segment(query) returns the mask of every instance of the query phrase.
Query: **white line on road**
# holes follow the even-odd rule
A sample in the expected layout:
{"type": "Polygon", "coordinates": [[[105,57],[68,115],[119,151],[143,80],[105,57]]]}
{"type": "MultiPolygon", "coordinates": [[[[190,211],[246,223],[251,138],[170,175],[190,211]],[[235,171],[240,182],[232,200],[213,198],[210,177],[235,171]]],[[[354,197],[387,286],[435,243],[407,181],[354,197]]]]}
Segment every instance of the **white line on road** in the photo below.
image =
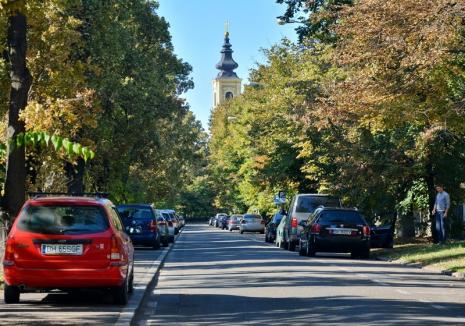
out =
{"type": "Polygon", "coordinates": [[[399,289],[396,289],[397,292],[404,295],[409,295],[409,292],[399,289]]]}

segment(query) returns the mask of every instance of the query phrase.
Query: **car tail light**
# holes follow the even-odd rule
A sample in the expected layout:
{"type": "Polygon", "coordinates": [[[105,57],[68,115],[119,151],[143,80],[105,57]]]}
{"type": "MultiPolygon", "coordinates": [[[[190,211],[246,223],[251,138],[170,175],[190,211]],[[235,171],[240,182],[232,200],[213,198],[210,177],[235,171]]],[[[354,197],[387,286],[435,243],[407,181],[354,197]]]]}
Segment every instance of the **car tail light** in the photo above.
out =
{"type": "MultiPolygon", "coordinates": [[[[110,256],[110,260],[114,261],[118,261],[122,260],[122,257],[120,247],[118,241],[118,239],[113,235],[111,239],[111,245],[110,256]]],[[[113,263],[112,265],[114,265],[113,263]]]]}
{"type": "Polygon", "coordinates": [[[7,241],[6,245],[5,254],[3,262],[3,266],[5,267],[12,266],[15,264],[14,261],[14,246],[15,244],[13,239],[11,238],[7,241]]]}
{"type": "Polygon", "coordinates": [[[369,226],[363,226],[363,234],[366,236],[370,236],[371,231],[369,226]]]}
{"type": "Polygon", "coordinates": [[[313,224],[311,228],[311,233],[318,234],[320,233],[321,229],[321,225],[319,224],[313,224]]]}
{"type": "Polygon", "coordinates": [[[298,224],[298,221],[296,217],[293,217],[291,220],[291,227],[293,228],[297,228],[298,224]]]}
{"type": "Polygon", "coordinates": [[[165,221],[161,221],[157,223],[160,225],[166,225],[166,222],[165,221]]]}
{"type": "Polygon", "coordinates": [[[229,219],[228,224],[233,224],[233,222],[234,221],[230,220],[229,219]]]}
{"type": "Polygon", "coordinates": [[[149,228],[151,232],[156,232],[157,230],[157,224],[155,220],[152,220],[149,224],[149,228]]]}

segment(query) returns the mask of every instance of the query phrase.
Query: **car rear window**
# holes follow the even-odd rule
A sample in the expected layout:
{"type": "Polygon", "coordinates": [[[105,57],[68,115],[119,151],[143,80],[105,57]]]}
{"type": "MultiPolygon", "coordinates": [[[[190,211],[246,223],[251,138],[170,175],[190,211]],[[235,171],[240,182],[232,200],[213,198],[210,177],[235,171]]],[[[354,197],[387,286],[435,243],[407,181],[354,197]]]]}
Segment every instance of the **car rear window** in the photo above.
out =
{"type": "Polygon", "coordinates": [[[19,217],[18,224],[18,228],[24,231],[46,234],[86,234],[103,232],[109,228],[109,223],[103,208],[98,206],[59,205],[47,206],[40,206],[30,205],[23,210],[19,217]]]}
{"type": "Polygon", "coordinates": [[[122,206],[117,207],[117,208],[122,218],[139,219],[150,219],[154,218],[154,215],[152,209],[147,207],[140,207],[122,206]]]}
{"type": "Polygon", "coordinates": [[[168,221],[172,221],[172,217],[167,213],[162,213],[164,218],[168,221]]]}
{"type": "Polygon", "coordinates": [[[257,219],[261,219],[263,218],[259,215],[244,215],[243,219],[244,217],[244,219],[253,220],[257,219]]]}
{"type": "Polygon", "coordinates": [[[361,224],[365,225],[366,223],[360,213],[355,211],[325,211],[321,213],[319,219],[319,223],[329,224],[334,223],[341,223],[354,224],[358,225],[361,224]]]}
{"type": "Polygon", "coordinates": [[[339,199],[335,197],[323,196],[299,196],[297,201],[296,212],[299,213],[313,213],[317,208],[321,206],[328,207],[339,207],[340,203],[339,199]]]}

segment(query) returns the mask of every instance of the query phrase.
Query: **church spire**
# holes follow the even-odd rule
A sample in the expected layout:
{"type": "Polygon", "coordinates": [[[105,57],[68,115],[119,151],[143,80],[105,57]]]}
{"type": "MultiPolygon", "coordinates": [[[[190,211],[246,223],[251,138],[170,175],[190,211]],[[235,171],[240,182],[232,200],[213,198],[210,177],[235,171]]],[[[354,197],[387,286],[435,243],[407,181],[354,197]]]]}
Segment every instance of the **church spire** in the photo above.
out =
{"type": "Polygon", "coordinates": [[[225,34],[224,43],[221,52],[221,58],[216,67],[220,71],[217,78],[239,78],[234,71],[239,65],[233,60],[232,56],[233,50],[231,49],[232,45],[229,42],[229,32],[228,27],[226,27],[225,34]]]}

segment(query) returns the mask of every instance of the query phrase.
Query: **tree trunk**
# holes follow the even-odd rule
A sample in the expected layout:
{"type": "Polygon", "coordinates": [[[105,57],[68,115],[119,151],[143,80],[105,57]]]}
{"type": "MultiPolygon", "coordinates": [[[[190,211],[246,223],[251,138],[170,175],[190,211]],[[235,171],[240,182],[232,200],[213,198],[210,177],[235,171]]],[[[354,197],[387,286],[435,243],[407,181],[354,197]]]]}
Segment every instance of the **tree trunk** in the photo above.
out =
{"type": "MultiPolygon", "coordinates": [[[[26,65],[27,45],[27,21],[25,15],[17,11],[12,13],[8,20],[7,47],[7,54],[11,69],[10,74],[11,84],[7,135],[9,140],[14,139],[19,134],[25,131],[25,123],[19,120],[19,114],[27,106],[28,93],[32,83],[32,77],[26,65]]],[[[24,146],[19,148],[12,146],[8,141],[8,155],[6,165],[5,192],[3,200],[3,208],[13,217],[17,215],[25,200],[26,184],[25,150],[24,146]]]]}
{"type": "Polygon", "coordinates": [[[65,163],[65,169],[68,180],[67,182],[68,192],[70,194],[80,194],[84,193],[84,181],[85,161],[80,157],[75,164],[68,162],[65,163]]]}
{"type": "Polygon", "coordinates": [[[431,213],[434,207],[435,202],[436,198],[436,194],[434,180],[434,175],[433,168],[431,163],[427,163],[425,169],[426,167],[426,172],[425,181],[427,185],[428,193],[429,212],[428,212],[430,216],[431,227],[432,239],[433,243],[437,243],[438,241],[438,237],[436,232],[435,223],[435,216],[431,213]]]}

